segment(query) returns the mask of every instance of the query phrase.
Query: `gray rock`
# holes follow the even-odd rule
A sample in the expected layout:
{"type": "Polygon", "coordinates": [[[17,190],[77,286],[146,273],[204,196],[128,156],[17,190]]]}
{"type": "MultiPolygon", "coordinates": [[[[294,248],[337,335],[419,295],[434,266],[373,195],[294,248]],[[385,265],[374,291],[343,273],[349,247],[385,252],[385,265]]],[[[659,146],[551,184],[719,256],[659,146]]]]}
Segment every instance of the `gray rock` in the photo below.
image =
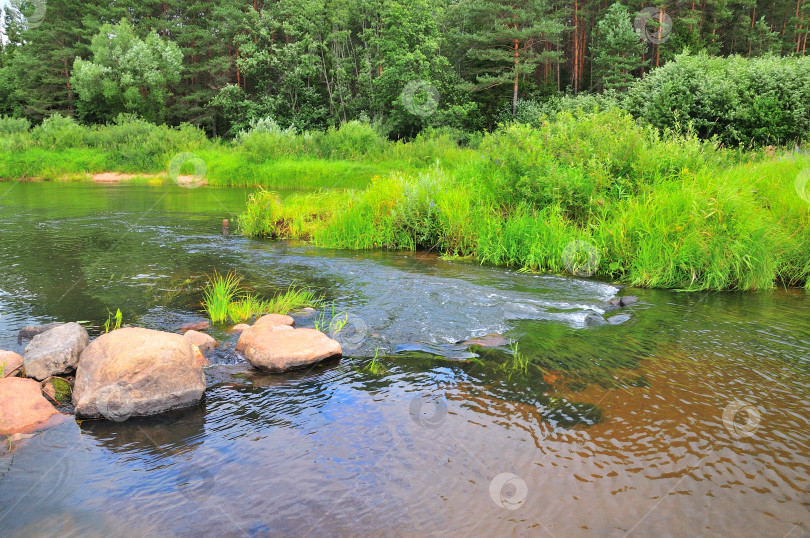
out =
{"type": "Polygon", "coordinates": [[[63,324],[59,323],[53,323],[55,324],[41,325],[36,325],[26,326],[22,328],[19,332],[17,342],[19,346],[23,339],[31,339],[40,334],[57,327],[63,324]]]}
{"type": "Polygon", "coordinates": [[[637,302],[638,300],[639,299],[635,296],[625,296],[620,298],[620,306],[625,307],[637,302]]]}
{"type": "Polygon", "coordinates": [[[602,326],[607,323],[604,318],[600,315],[592,312],[587,315],[584,321],[586,325],[593,326],[602,326]]]}
{"type": "Polygon", "coordinates": [[[51,376],[72,373],[76,368],[80,355],[89,343],[89,336],[86,330],[80,325],[76,323],[67,323],[56,327],[35,336],[25,349],[24,358],[25,376],[42,381],[51,376]]]}
{"type": "Polygon", "coordinates": [[[611,325],[618,325],[627,321],[632,317],[628,314],[618,314],[607,319],[607,323],[611,325]]]}

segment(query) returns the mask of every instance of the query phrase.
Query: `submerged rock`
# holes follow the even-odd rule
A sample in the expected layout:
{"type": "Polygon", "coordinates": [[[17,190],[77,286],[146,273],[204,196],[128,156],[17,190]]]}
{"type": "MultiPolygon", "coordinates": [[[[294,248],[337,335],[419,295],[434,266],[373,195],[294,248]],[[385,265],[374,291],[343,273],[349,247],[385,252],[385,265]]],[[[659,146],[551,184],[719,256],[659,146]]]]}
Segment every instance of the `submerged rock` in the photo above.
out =
{"type": "Polygon", "coordinates": [[[193,330],[198,331],[204,330],[210,328],[210,322],[206,320],[206,321],[186,323],[180,326],[179,330],[182,334],[193,330]]]}
{"type": "Polygon", "coordinates": [[[602,326],[607,324],[607,322],[601,315],[592,312],[587,315],[584,320],[584,324],[591,326],[602,326]]]}
{"type": "Polygon", "coordinates": [[[611,325],[618,325],[627,321],[632,317],[628,314],[619,314],[611,317],[607,319],[607,323],[611,325]]]}
{"type": "Polygon", "coordinates": [[[67,323],[44,332],[34,337],[25,349],[24,360],[25,375],[41,381],[51,376],[65,374],[73,372],[78,364],[79,356],[89,343],[89,336],[86,330],[80,325],[76,323],[67,323]]]}
{"type": "Polygon", "coordinates": [[[0,368],[2,368],[2,377],[12,377],[18,375],[22,369],[24,364],[23,357],[16,353],[11,351],[6,351],[0,350],[0,368]]]}
{"type": "Polygon", "coordinates": [[[214,338],[207,334],[194,330],[189,330],[183,336],[199,348],[202,352],[214,350],[218,344],[214,338]]]}
{"type": "Polygon", "coordinates": [[[512,342],[507,338],[500,334],[489,334],[484,336],[471,338],[457,343],[463,346],[474,346],[484,348],[494,348],[506,346],[512,342]]]}
{"type": "Polygon", "coordinates": [[[77,415],[85,417],[104,417],[118,422],[131,416],[151,415],[172,409],[194,405],[202,398],[205,388],[205,375],[189,340],[181,335],[140,328],[123,328],[101,336],[88,346],[82,353],[77,370],[73,396],[73,401],[77,415]]]}
{"type": "Polygon", "coordinates": [[[314,329],[294,329],[280,330],[273,326],[255,326],[243,334],[254,332],[246,346],[244,352],[245,357],[254,367],[271,372],[282,372],[297,368],[309,366],[328,358],[342,355],[342,350],[340,344],[323,333],[314,329]]]}
{"type": "Polygon", "coordinates": [[[54,416],[60,414],[52,404],[42,395],[39,383],[33,380],[14,377],[0,379],[0,434],[7,435],[18,433],[27,433],[45,425],[44,423],[54,416]]]}
{"type": "Polygon", "coordinates": [[[43,333],[47,331],[62,325],[61,323],[56,323],[52,324],[33,326],[26,326],[21,329],[18,334],[18,346],[22,341],[24,339],[31,339],[38,335],[43,333]]]}

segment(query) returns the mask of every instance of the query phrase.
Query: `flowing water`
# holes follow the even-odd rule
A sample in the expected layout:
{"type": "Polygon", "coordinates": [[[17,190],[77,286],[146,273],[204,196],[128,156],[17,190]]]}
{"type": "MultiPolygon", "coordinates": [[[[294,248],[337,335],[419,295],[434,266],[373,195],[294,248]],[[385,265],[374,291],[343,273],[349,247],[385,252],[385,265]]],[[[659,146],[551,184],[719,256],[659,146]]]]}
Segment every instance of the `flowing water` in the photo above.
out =
{"type": "Polygon", "coordinates": [[[429,535],[512,536],[736,535],[801,536],[810,534],[810,300],[804,290],[700,294],[631,290],[591,280],[528,274],[412,253],[335,251],[294,244],[253,240],[223,232],[222,220],[240,213],[248,191],[233,189],[0,182],[0,349],[23,350],[16,331],[28,324],[80,320],[97,336],[109,310],[122,309],[124,323],[169,331],[204,318],[199,304],[206,273],[236,270],[256,292],[268,296],[298,282],[324,296],[327,306],[315,314],[296,316],[299,327],[349,319],[339,335],[347,357],[281,376],[256,373],[233,351],[237,340],[222,326],[210,331],[223,343],[210,358],[206,399],[196,408],[122,422],[72,420],[23,441],[0,459],[0,534],[6,536],[229,535],[429,535]],[[641,301],[619,312],[631,318],[618,325],[591,326],[584,319],[617,294],[637,294],[641,301]],[[508,344],[489,350],[457,343],[461,340],[495,333],[505,335],[532,364],[521,368],[508,344]]]}

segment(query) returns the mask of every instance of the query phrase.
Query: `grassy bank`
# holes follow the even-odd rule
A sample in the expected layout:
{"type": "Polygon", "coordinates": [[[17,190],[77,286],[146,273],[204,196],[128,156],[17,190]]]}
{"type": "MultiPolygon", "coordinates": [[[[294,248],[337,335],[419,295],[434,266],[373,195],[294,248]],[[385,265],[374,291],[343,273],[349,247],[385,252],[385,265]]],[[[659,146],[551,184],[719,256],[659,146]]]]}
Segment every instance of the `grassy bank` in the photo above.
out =
{"type": "Polygon", "coordinates": [[[419,171],[436,162],[452,169],[469,159],[471,151],[460,146],[459,139],[467,142],[470,136],[448,131],[428,131],[409,143],[389,141],[368,124],[351,122],[325,132],[301,133],[280,129],[270,122],[259,122],[249,131],[230,141],[208,139],[200,129],[185,125],[177,128],[156,125],[128,116],[122,116],[113,125],[85,126],[60,116],[53,116],[34,128],[25,120],[0,118],[0,179],[83,180],[100,173],[110,172],[169,176],[170,163],[179,154],[193,154],[205,164],[204,169],[195,170],[192,162],[187,162],[178,170],[181,175],[205,174],[205,179],[210,185],[233,186],[261,186],[280,189],[356,188],[366,187],[371,179],[395,171],[419,171]]]}
{"type": "Polygon", "coordinates": [[[472,257],[483,262],[558,273],[579,266],[598,276],[648,288],[765,290],[777,285],[810,287],[810,205],[796,192],[795,179],[810,163],[806,152],[772,155],[728,150],[687,135],[661,135],[655,129],[639,126],[624,112],[614,110],[592,114],[564,114],[536,129],[515,124],[485,137],[471,161],[451,169],[436,164],[426,171],[392,173],[362,190],[306,193],[286,198],[283,203],[272,191],[255,193],[239,223],[246,234],[309,240],[318,245],[354,249],[428,249],[450,256],[472,257]],[[594,248],[589,259],[587,247],[563,255],[574,240],[594,248]]]}

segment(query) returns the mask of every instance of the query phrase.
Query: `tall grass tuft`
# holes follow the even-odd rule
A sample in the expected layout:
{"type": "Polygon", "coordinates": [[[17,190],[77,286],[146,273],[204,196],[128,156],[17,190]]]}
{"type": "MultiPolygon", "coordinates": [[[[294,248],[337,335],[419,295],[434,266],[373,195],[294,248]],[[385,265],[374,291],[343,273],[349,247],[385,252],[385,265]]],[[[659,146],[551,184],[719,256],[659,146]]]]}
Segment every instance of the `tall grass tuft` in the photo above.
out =
{"type": "Polygon", "coordinates": [[[241,278],[231,271],[223,276],[215,271],[209,279],[203,292],[203,304],[212,322],[219,323],[226,321],[229,315],[229,308],[234,299],[240,291],[240,284],[241,278]]]}
{"type": "Polygon", "coordinates": [[[203,304],[211,320],[216,323],[224,322],[230,319],[234,323],[244,322],[255,316],[272,313],[283,314],[308,306],[314,306],[319,304],[319,299],[311,291],[291,285],[287,290],[270,299],[262,299],[244,289],[241,285],[241,278],[232,272],[222,275],[215,271],[208,281],[203,293],[203,304]]]}

